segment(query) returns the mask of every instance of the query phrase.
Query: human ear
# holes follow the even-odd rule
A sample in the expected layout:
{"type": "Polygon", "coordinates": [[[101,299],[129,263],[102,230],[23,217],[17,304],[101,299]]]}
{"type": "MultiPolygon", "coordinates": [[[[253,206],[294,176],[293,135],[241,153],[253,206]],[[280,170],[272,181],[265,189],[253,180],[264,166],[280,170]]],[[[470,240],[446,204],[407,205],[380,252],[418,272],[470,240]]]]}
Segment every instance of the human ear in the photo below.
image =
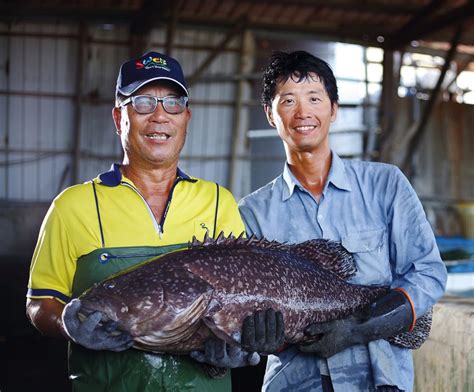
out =
{"type": "Polygon", "coordinates": [[[266,105],[264,106],[264,110],[266,114],[267,119],[269,123],[272,127],[276,128],[276,126],[273,117],[272,109],[270,106],[266,105]]]}
{"type": "Polygon", "coordinates": [[[116,130],[117,135],[121,135],[121,116],[122,118],[121,110],[120,108],[114,107],[112,110],[112,115],[114,122],[116,130]]]}
{"type": "Polygon", "coordinates": [[[333,103],[331,107],[331,122],[333,122],[335,121],[337,117],[338,105],[337,103],[333,103]]]}

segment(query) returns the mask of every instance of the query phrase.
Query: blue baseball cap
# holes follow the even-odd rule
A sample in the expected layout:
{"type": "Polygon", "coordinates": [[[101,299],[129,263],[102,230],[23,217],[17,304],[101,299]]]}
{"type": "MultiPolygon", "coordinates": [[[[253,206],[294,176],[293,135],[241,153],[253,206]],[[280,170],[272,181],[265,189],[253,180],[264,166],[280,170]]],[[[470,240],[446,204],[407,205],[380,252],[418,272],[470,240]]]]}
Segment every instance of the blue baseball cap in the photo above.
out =
{"type": "Polygon", "coordinates": [[[168,80],[178,85],[188,97],[188,92],[182,69],[178,61],[171,57],[157,52],[148,52],[139,58],[130,60],[122,64],[118,76],[116,90],[116,94],[120,93],[125,96],[129,96],[141,87],[151,82],[159,80],[168,80]]]}

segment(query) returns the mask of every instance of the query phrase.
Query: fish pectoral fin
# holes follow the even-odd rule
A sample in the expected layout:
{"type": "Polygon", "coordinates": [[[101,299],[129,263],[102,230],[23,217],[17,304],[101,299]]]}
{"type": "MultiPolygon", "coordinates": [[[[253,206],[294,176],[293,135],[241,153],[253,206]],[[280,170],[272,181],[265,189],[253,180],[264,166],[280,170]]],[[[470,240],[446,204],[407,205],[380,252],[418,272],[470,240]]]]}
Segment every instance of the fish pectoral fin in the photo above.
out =
{"type": "Polygon", "coordinates": [[[194,302],[184,310],[177,313],[175,309],[171,306],[165,306],[163,310],[163,318],[160,320],[153,320],[153,327],[143,326],[142,330],[151,331],[148,335],[137,337],[135,340],[140,343],[142,347],[152,346],[159,351],[161,347],[170,347],[188,339],[200,328],[200,320],[203,316],[207,308],[210,301],[210,292],[205,292],[194,300],[194,302]]]}
{"type": "Polygon", "coordinates": [[[229,344],[234,344],[240,345],[240,329],[237,333],[236,331],[230,333],[230,329],[223,328],[217,325],[212,317],[205,317],[202,321],[211,332],[218,338],[225,341],[229,344]]]}
{"type": "Polygon", "coordinates": [[[202,320],[206,326],[207,327],[208,327],[213,334],[220,339],[225,341],[228,343],[236,343],[238,344],[241,343],[236,341],[224,331],[217,326],[214,322],[214,320],[210,317],[206,317],[202,320]]]}

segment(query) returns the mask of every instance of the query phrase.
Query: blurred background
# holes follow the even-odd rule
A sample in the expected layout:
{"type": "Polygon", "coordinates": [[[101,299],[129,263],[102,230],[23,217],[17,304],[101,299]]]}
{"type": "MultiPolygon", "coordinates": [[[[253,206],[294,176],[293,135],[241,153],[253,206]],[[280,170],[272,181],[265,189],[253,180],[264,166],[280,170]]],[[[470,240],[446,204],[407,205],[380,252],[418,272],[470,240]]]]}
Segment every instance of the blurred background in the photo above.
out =
{"type": "MultiPolygon", "coordinates": [[[[69,185],[89,180],[123,158],[111,116],[117,75],[121,63],[152,49],[176,57],[182,65],[190,88],[190,105],[193,115],[179,166],[189,174],[217,182],[231,189],[237,199],[270,181],[281,172],[285,160],[284,151],[276,131],[268,126],[260,101],[262,70],[272,50],[306,50],[328,61],[339,83],[340,107],[337,120],[331,130],[331,147],[343,158],[380,161],[398,165],[410,179],[422,201],[449,271],[448,294],[439,307],[431,339],[417,354],[417,390],[474,390],[474,255],[474,1],[468,0],[259,0],[115,0],[92,1],[88,0],[0,0],[0,294],[6,303],[0,315],[0,391],[49,390],[68,390],[65,343],[41,337],[26,320],[24,306],[29,264],[41,222],[52,199],[69,185]]],[[[246,383],[241,375],[234,376],[234,390],[258,390],[263,367],[259,367],[246,383]]]]}

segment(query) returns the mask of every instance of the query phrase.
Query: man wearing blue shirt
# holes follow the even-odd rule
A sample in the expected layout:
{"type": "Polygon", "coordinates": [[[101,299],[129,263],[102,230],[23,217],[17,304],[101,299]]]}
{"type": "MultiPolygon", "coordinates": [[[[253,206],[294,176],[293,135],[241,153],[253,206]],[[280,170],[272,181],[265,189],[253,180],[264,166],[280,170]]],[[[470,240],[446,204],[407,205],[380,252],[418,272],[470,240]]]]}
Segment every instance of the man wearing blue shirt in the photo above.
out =
{"type": "Polygon", "coordinates": [[[315,238],[324,238],[338,241],[354,255],[358,271],[350,283],[391,286],[390,293],[370,305],[364,315],[355,314],[341,321],[309,325],[306,334],[323,336],[320,340],[307,346],[292,347],[268,358],[263,390],[272,392],[286,390],[309,391],[411,391],[413,387],[413,362],[410,350],[391,345],[385,338],[411,330],[417,318],[424,314],[444,293],[447,274],[436,245],[434,236],[420,202],[410,184],[397,167],[380,163],[343,160],[329,148],[329,127],[336,118],[338,103],[337,85],[332,70],[324,61],[306,52],[299,51],[290,53],[277,52],[271,57],[264,74],[262,100],[269,124],[276,128],[285,148],[287,159],[282,174],[270,183],[241,200],[239,206],[248,234],[288,243],[298,243],[315,238]]]}

